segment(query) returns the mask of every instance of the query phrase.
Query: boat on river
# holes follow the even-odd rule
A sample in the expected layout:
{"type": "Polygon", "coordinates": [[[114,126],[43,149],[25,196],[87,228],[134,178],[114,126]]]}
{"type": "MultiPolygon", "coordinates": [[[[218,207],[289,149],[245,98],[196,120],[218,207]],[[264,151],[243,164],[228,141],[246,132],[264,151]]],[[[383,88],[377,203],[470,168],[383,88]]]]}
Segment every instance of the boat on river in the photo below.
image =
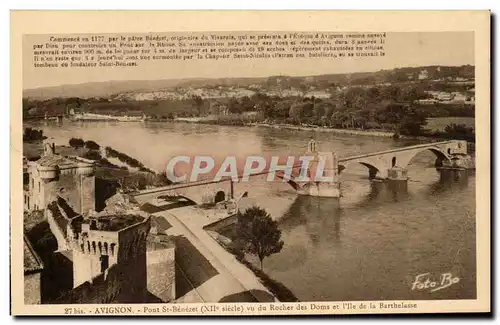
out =
{"type": "Polygon", "coordinates": [[[128,115],[118,116],[109,115],[90,113],[80,113],[72,115],[71,119],[74,121],[104,121],[127,122],[141,122],[145,121],[145,115],[139,116],[126,116],[128,115]]]}

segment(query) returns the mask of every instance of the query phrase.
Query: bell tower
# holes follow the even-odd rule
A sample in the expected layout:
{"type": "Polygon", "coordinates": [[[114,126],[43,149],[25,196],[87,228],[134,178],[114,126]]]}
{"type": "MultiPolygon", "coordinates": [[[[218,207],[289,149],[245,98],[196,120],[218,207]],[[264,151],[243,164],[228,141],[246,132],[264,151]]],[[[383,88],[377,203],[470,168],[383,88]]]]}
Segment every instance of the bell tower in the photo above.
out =
{"type": "Polygon", "coordinates": [[[308,152],[311,153],[317,153],[317,144],[316,142],[312,137],[308,144],[308,152]]]}
{"type": "Polygon", "coordinates": [[[54,143],[46,142],[44,144],[44,156],[54,156],[55,154],[55,145],[54,143]]]}

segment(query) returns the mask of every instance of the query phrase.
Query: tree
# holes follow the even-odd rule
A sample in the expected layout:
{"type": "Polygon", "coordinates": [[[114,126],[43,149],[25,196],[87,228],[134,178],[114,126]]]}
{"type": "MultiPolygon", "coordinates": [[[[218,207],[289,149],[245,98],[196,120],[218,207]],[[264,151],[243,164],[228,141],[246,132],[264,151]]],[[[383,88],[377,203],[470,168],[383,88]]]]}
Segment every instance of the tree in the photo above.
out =
{"type": "Polygon", "coordinates": [[[99,151],[91,150],[83,154],[83,158],[84,158],[96,161],[100,161],[102,158],[102,157],[99,151]]]}
{"type": "Polygon", "coordinates": [[[297,87],[299,88],[300,96],[303,97],[306,95],[309,89],[309,86],[307,84],[303,83],[302,83],[297,87]]]}
{"type": "Polygon", "coordinates": [[[289,112],[289,116],[292,120],[298,124],[301,124],[301,120],[303,113],[304,107],[302,104],[298,103],[295,103],[290,107],[289,112]]]}
{"type": "Polygon", "coordinates": [[[243,251],[256,255],[259,258],[261,270],[263,267],[263,262],[264,258],[276,253],[280,252],[284,244],[281,238],[281,232],[278,227],[278,223],[272,219],[270,215],[265,210],[255,206],[248,209],[243,213],[238,213],[238,222],[237,226],[238,240],[240,240],[243,251]]]}
{"type": "Polygon", "coordinates": [[[321,117],[323,117],[325,114],[326,108],[326,104],[322,102],[318,102],[320,103],[314,103],[313,110],[314,115],[317,121],[319,121],[321,117]]]}
{"type": "Polygon", "coordinates": [[[193,94],[192,99],[198,111],[199,116],[201,116],[202,112],[202,108],[203,108],[204,101],[202,97],[198,95],[194,95],[193,94]]]}
{"type": "Polygon", "coordinates": [[[30,128],[32,127],[28,127],[24,129],[23,140],[24,141],[29,142],[34,141],[38,141],[46,139],[48,137],[43,136],[43,130],[38,130],[30,128]]]}
{"type": "Polygon", "coordinates": [[[156,186],[164,186],[172,184],[172,182],[167,176],[166,172],[165,171],[155,175],[154,184],[156,186]]]}
{"type": "Polygon", "coordinates": [[[242,113],[242,108],[239,102],[236,98],[232,97],[233,98],[230,98],[227,104],[227,107],[230,113],[237,114],[242,113]]]}
{"type": "Polygon", "coordinates": [[[444,128],[444,134],[447,138],[474,141],[475,137],[475,132],[473,127],[468,127],[467,125],[463,124],[457,124],[453,123],[448,125],[444,128]]]}
{"type": "Polygon", "coordinates": [[[99,150],[100,148],[100,146],[95,142],[91,140],[85,142],[85,147],[88,149],[95,150],[99,150]]]}
{"type": "Polygon", "coordinates": [[[398,133],[405,135],[409,135],[414,136],[421,135],[422,133],[423,126],[425,126],[427,122],[427,114],[421,110],[417,108],[410,107],[405,105],[404,110],[404,114],[398,126],[398,133]]]}
{"type": "Polygon", "coordinates": [[[85,141],[83,139],[79,138],[71,138],[69,141],[69,145],[74,148],[80,148],[84,147],[85,143],[85,141]]]}
{"type": "Polygon", "coordinates": [[[288,114],[291,106],[289,101],[281,100],[276,103],[276,104],[271,106],[272,110],[272,116],[268,117],[279,118],[284,119],[288,117],[288,114]]]}

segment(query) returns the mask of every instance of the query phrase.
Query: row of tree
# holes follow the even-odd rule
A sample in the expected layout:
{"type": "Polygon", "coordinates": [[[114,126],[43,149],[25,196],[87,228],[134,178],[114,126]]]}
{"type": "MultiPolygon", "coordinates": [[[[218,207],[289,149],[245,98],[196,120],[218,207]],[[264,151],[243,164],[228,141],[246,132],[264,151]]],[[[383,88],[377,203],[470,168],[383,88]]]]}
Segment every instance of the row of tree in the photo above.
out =
{"type": "Polygon", "coordinates": [[[140,172],[135,172],[129,171],[127,167],[123,166],[118,166],[112,163],[107,158],[102,157],[99,144],[91,140],[86,141],[80,138],[71,138],[69,141],[70,146],[76,149],[80,149],[85,148],[86,150],[80,153],[82,157],[96,162],[98,166],[104,168],[98,174],[103,178],[116,181],[124,191],[129,191],[142,190],[150,186],[165,186],[172,183],[167,177],[166,172],[156,173],[143,165],[140,161],[116,150],[110,147],[105,147],[106,155],[116,158],[122,162],[133,168],[137,168],[140,172]]]}
{"type": "Polygon", "coordinates": [[[24,130],[23,137],[23,141],[26,142],[33,142],[42,141],[47,138],[47,137],[43,135],[43,130],[40,130],[34,129],[30,127],[26,127],[24,130]]]}
{"type": "Polygon", "coordinates": [[[86,148],[90,150],[99,150],[100,148],[100,146],[95,142],[91,140],[87,141],[84,140],[80,138],[71,138],[69,141],[69,145],[74,148],[77,149],[82,148],[86,148]]]}
{"type": "Polygon", "coordinates": [[[172,119],[176,117],[223,116],[231,115],[240,116],[252,116],[253,121],[271,123],[304,124],[328,127],[351,129],[366,129],[388,131],[406,135],[421,135],[428,117],[474,116],[474,106],[462,104],[442,104],[422,105],[417,101],[429,97],[425,83],[402,83],[385,86],[333,88],[328,98],[297,96],[292,97],[272,96],[262,92],[258,92],[251,96],[210,99],[205,99],[197,94],[188,99],[176,100],[171,99],[140,101],[133,101],[69,98],[65,100],[55,99],[44,101],[43,107],[50,107],[50,103],[57,106],[66,105],[87,111],[99,113],[114,113],[141,112],[153,119],[172,119]]]}

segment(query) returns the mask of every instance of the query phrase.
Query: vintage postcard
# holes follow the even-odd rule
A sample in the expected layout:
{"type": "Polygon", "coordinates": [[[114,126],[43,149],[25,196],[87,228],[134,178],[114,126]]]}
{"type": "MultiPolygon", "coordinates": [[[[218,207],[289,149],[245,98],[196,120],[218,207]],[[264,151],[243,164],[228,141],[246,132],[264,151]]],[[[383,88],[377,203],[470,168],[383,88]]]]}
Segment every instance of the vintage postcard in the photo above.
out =
{"type": "Polygon", "coordinates": [[[11,295],[13,315],[275,315],[490,312],[490,11],[347,12],[324,11],[98,12],[15,11],[11,13],[11,295]]]}

